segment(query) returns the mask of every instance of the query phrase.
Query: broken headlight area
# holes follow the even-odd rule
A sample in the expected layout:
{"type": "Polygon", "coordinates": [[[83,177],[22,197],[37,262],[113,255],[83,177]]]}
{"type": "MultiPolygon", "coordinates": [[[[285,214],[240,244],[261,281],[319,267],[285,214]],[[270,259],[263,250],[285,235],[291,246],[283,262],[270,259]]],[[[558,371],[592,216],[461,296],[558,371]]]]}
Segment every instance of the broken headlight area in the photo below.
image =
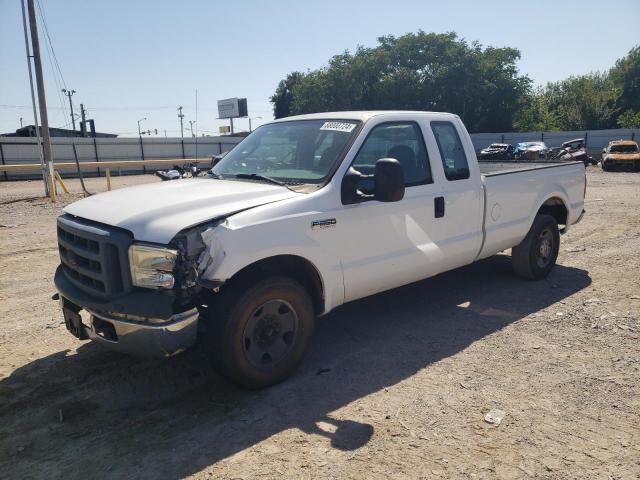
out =
{"type": "Polygon", "coordinates": [[[222,251],[213,233],[215,228],[225,220],[217,220],[217,221],[196,226],[182,231],[172,241],[170,246],[178,251],[178,260],[174,272],[176,279],[176,287],[184,289],[196,288],[199,284],[199,278],[207,269],[211,267],[213,260],[222,255],[222,251]]]}

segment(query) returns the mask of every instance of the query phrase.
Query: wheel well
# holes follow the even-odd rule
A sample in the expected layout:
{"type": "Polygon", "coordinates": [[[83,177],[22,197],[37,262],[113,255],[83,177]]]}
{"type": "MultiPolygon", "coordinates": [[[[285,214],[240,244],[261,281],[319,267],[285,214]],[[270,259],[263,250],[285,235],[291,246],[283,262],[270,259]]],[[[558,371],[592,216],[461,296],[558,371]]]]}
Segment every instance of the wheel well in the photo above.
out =
{"type": "Polygon", "coordinates": [[[542,204],[537,213],[550,215],[555,218],[556,222],[560,225],[567,226],[567,221],[568,211],[562,199],[557,197],[553,197],[548,199],[542,204]]]}
{"type": "Polygon", "coordinates": [[[324,292],[321,278],[315,266],[305,258],[293,255],[279,255],[260,260],[243,268],[231,277],[228,282],[233,284],[242,283],[252,283],[265,276],[280,275],[289,277],[301,284],[308,292],[312,300],[316,314],[321,314],[324,310],[324,292]]]}

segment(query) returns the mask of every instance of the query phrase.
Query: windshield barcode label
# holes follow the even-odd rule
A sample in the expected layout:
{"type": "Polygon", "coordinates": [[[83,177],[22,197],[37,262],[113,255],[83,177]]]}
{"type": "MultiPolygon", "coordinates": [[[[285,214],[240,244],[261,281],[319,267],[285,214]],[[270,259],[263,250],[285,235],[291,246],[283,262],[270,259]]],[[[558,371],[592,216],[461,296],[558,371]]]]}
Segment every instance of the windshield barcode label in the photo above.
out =
{"type": "Polygon", "coordinates": [[[355,128],[356,124],[352,123],[340,122],[325,122],[319,130],[325,130],[345,132],[349,133],[355,128]]]}

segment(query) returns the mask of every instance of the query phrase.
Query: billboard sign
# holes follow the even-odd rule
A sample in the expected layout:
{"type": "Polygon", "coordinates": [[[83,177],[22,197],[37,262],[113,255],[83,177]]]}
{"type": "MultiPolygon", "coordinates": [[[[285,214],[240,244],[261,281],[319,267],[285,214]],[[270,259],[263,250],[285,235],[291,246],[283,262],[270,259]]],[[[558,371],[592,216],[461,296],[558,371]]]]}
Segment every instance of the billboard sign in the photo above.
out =
{"type": "Polygon", "coordinates": [[[222,119],[225,118],[233,118],[244,117],[248,116],[247,103],[246,98],[239,98],[236,97],[222,100],[218,100],[218,117],[222,119]]]}

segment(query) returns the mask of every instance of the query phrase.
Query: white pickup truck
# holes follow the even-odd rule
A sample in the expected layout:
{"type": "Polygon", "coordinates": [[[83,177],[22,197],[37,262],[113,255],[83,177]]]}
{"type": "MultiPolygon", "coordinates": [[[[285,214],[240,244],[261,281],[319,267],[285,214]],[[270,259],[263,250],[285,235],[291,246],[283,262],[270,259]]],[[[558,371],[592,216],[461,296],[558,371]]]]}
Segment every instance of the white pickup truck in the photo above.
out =
{"type": "Polygon", "coordinates": [[[560,235],[582,218],[586,183],[584,163],[478,163],[470,137],[458,116],[445,113],[390,111],[324,113],[285,118],[259,127],[222,159],[206,177],[151,184],[91,196],[66,207],[57,224],[61,263],[54,276],[68,330],[81,339],[89,338],[114,349],[133,354],[171,356],[193,345],[199,336],[221,372],[244,387],[257,388],[275,383],[290,375],[302,359],[316,318],[347,302],[439,274],[511,248],[515,273],[529,279],[543,279],[555,265],[560,235]]]}

